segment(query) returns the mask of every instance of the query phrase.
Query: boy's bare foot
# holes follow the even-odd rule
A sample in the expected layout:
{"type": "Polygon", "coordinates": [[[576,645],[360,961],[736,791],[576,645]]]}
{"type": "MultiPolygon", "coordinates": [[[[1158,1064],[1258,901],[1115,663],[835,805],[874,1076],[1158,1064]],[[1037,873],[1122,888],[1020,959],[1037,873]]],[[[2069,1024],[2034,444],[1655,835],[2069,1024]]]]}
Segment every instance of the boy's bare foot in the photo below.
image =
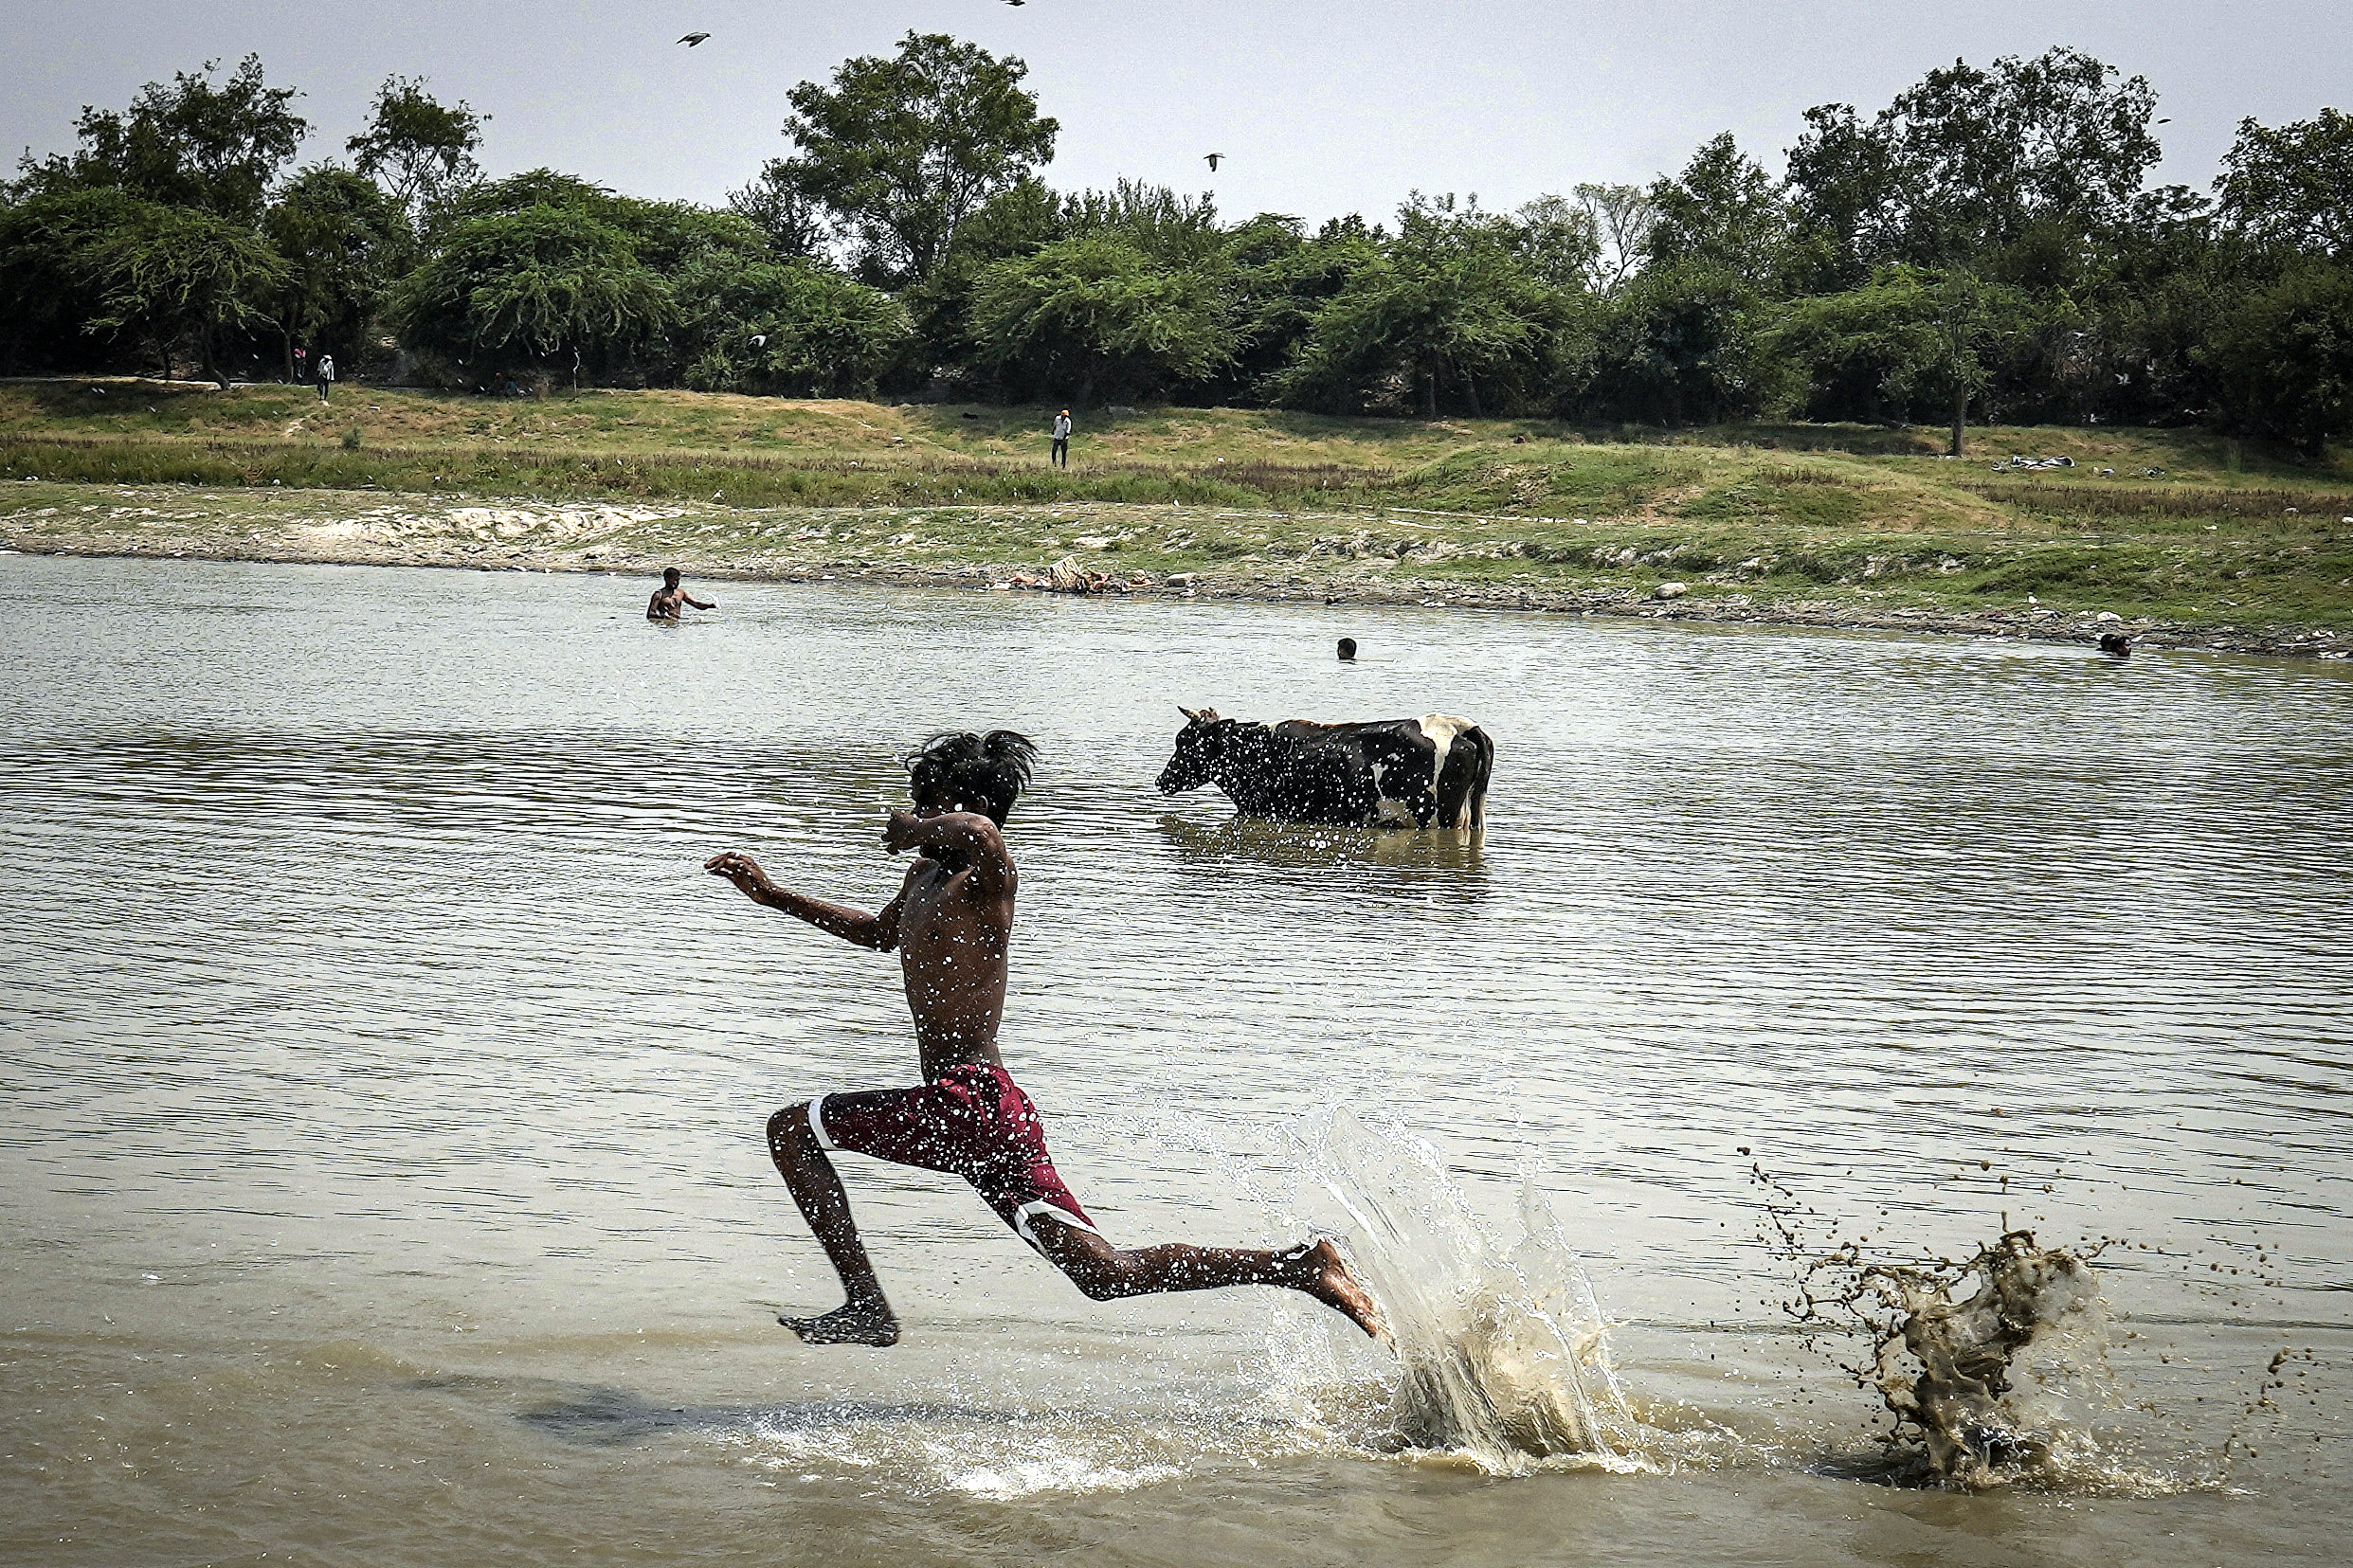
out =
{"type": "Polygon", "coordinates": [[[900,1326],[887,1306],[862,1306],[847,1304],[824,1314],[807,1318],[779,1317],[778,1322],[810,1344],[862,1344],[883,1348],[896,1344],[900,1326]]]}
{"type": "Polygon", "coordinates": [[[1337,1310],[1379,1343],[1387,1341],[1387,1327],[1373,1298],[1348,1268],[1331,1237],[1322,1237],[1294,1251],[1284,1259],[1295,1271],[1294,1287],[1337,1310]]]}

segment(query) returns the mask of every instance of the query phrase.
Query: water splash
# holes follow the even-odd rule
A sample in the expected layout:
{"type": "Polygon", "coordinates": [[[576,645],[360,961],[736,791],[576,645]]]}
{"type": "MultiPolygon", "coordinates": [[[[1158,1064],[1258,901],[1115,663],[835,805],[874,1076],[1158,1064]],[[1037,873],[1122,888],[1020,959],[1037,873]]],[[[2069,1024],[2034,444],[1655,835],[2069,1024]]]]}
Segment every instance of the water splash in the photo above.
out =
{"type": "Polygon", "coordinates": [[[1397,1125],[1372,1125],[1335,1113],[1298,1137],[1294,1146],[1306,1173],[1347,1217],[1353,1261],[1386,1313],[1399,1369],[1377,1446],[1453,1453],[1494,1473],[1525,1469],[1532,1461],[1571,1459],[1612,1468],[1636,1468],[1641,1430],[1609,1359],[1606,1325],[1590,1284],[1530,1170],[1523,1173],[1515,1239],[1499,1236],[1451,1178],[1436,1149],[1397,1125]]]}

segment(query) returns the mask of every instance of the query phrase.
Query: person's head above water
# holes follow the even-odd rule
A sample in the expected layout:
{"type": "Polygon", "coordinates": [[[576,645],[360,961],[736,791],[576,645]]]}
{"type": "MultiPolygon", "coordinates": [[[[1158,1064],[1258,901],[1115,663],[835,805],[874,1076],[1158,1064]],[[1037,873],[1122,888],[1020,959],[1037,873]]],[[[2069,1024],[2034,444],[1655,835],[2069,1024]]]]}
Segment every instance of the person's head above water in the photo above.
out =
{"type": "Polygon", "coordinates": [[[681,574],[679,568],[672,568],[663,569],[662,580],[665,587],[674,588],[679,586],[681,579],[681,574]]]}
{"type": "Polygon", "coordinates": [[[901,759],[911,774],[911,790],[918,814],[928,816],[953,810],[977,811],[1003,828],[1020,792],[1029,784],[1037,748],[1024,736],[1006,729],[985,733],[945,731],[934,735],[901,759]]]}
{"type": "Polygon", "coordinates": [[[1342,638],[1338,641],[1337,650],[1338,658],[1343,661],[1352,661],[1356,656],[1357,645],[1354,640],[1349,638],[1342,638]]]}

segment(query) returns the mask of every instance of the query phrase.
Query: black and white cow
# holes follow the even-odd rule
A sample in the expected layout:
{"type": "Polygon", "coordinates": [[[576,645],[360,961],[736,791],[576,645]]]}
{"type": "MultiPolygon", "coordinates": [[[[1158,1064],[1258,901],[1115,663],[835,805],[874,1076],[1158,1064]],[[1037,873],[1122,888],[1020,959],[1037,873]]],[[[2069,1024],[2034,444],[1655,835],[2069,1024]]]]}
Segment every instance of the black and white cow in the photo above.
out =
{"type": "Polygon", "coordinates": [[[1356,723],[1326,724],[1295,719],[1271,725],[1222,718],[1212,710],[1181,710],[1187,721],[1157,783],[1164,795],[1215,784],[1243,816],[1284,822],[1353,826],[1483,827],[1483,804],[1493,760],[1493,743],[1469,720],[1442,715],[1356,723]]]}

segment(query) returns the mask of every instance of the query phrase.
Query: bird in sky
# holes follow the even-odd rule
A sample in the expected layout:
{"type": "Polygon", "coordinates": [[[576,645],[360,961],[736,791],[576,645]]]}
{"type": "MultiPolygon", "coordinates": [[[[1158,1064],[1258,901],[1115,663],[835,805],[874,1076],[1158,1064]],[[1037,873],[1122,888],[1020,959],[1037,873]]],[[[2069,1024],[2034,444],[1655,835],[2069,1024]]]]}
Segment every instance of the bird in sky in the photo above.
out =
{"type": "Polygon", "coordinates": [[[1204,161],[1208,164],[1212,173],[1216,173],[1220,162],[1228,155],[1220,153],[1213,153],[1204,156],[1204,161]]]}
{"type": "Polygon", "coordinates": [[[713,35],[706,31],[695,31],[681,37],[678,43],[690,47],[697,46],[713,35]]]}

